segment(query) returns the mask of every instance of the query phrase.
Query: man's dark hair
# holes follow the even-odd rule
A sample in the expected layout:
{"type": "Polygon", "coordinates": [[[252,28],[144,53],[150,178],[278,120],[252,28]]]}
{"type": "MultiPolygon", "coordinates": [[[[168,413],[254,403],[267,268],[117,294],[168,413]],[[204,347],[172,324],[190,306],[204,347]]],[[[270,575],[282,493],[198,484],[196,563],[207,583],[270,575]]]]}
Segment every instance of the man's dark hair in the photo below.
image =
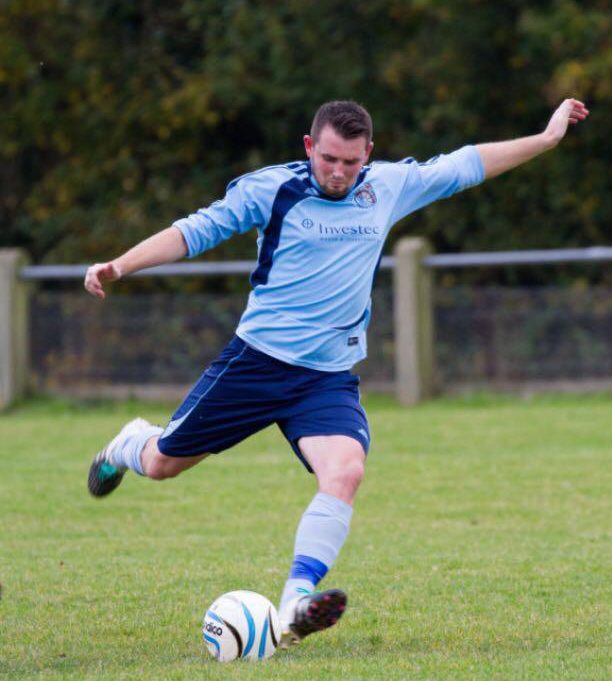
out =
{"type": "Polygon", "coordinates": [[[320,106],[314,117],[311,128],[311,136],[316,143],[322,130],[326,125],[330,125],[340,136],[346,139],[353,139],[361,136],[365,137],[368,144],[372,139],[373,129],[370,114],[360,105],[353,101],[329,101],[320,106]]]}

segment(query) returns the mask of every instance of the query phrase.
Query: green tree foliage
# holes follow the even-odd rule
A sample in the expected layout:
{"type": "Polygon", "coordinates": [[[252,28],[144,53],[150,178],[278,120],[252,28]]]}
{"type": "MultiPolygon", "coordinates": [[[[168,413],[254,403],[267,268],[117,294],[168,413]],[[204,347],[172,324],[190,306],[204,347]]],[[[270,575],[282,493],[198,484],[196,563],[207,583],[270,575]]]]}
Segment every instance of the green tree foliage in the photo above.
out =
{"type": "MultiPolygon", "coordinates": [[[[425,234],[443,251],[587,246],[609,242],[612,234],[612,144],[607,123],[612,102],[612,6],[608,0],[581,2],[570,0],[488,2],[484,0],[381,0],[355,1],[189,0],[179,3],[145,0],[4,0],[0,17],[0,180],[0,246],[24,245],[37,261],[80,262],[109,258],[154,231],[220,196],[230,178],[259,166],[303,157],[301,139],[318,104],[329,98],[354,98],[366,105],[375,118],[376,158],[398,159],[410,155],[422,160],[469,142],[489,141],[539,132],[556,104],[567,95],[584,99],[592,110],[591,118],[571,134],[557,150],[500,179],[408,218],[394,231],[393,238],[406,233],[425,234]]],[[[246,238],[230,240],[210,257],[253,257],[253,241],[246,238]]]]}

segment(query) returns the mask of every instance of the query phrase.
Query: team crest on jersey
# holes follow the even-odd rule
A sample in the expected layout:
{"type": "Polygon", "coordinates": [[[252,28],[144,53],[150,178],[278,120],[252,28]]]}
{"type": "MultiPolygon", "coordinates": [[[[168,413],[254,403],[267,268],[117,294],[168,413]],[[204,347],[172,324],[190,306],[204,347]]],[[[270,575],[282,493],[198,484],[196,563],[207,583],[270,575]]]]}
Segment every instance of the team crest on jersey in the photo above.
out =
{"type": "Polygon", "coordinates": [[[372,186],[369,182],[364,184],[363,184],[355,194],[354,199],[355,203],[361,208],[369,208],[377,203],[377,198],[372,186]]]}

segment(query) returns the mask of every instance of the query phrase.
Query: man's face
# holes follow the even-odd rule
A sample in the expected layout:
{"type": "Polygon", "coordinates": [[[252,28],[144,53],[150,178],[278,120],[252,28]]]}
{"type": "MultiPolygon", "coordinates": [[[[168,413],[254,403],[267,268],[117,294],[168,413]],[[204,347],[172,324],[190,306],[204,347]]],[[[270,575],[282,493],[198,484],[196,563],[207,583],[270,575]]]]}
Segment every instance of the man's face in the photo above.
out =
{"type": "Polygon", "coordinates": [[[315,178],[325,193],[333,197],[341,197],[348,193],[355,182],[363,166],[367,161],[373,146],[372,142],[367,142],[364,136],[352,139],[345,139],[334,130],[332,126],[326,125],[322,130],[316,143],[310,135],[304,135],[304,143],[307,156],[311,160],[311,165],[315,178]]]}

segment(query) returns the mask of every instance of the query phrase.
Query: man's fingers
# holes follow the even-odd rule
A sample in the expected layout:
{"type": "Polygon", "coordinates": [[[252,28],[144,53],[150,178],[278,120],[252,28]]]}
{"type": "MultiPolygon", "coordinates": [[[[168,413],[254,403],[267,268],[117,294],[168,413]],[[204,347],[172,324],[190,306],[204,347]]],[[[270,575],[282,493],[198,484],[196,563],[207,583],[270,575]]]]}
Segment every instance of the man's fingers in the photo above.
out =
{"type": "Polygon", "coordinates": [[[589,112],[585,107],[576,107],[576,106],[571,109],[571,114],[569,115],[585,118],[588,116],[589,112]]]}
{"type": "Polygon", "coordinates": [[[90,278],[86,278],[84,285],[85,289],[91,294],[99,298],[104,298],[104,293],[102,287],[98,281],[93,280],[90,278]]]}
{"type": "Polygon", "coordinates": [[[103,299],[106,297],[102,284],[107,281],[111,281],[120,277],[112,262],[111,263],[95,264],[88,268],[85,278],[84,285],[86,290],[91,294],[98,298],[103,299]]]}
{"type": "Polygon", "coordinates": [[[103,299],[107,296],[101,287],[93,287],[87,289],[91,294],[100,299],[103,299]]]}
{"type": "Polygon", "coordinates": [[[86,287],[92,293],[98,297],[102,297],[100,296],[103,295],[103,290],[102,286],[99,281],[95,280],[91,280],[86,287]]]}
{"type": "Polygon", "coordinates": [[[584,118],[589,115],[589,111],[583,102],[575,99],[565,100],[564,104],[566,104],[570,112],[570,116],[576,116],[584,118]]]}
{"type": "Polygon", "coordinates": [[[553,143],[557,144],[565,135],[569,126],[573,126],[587,118],[589,114],[589,111],[581,100],[569,98],[561,102],[561,103],[552,115],[547,126],[546,131],[553,143]]]}
{"type": "Polygon", "coordinates": [[[561,104],[551,119],[551,123],[555,121],[563,125],[574,125],[586,119],[590,112],[581,100],[571,99],[566,99],[561,104]]]}

